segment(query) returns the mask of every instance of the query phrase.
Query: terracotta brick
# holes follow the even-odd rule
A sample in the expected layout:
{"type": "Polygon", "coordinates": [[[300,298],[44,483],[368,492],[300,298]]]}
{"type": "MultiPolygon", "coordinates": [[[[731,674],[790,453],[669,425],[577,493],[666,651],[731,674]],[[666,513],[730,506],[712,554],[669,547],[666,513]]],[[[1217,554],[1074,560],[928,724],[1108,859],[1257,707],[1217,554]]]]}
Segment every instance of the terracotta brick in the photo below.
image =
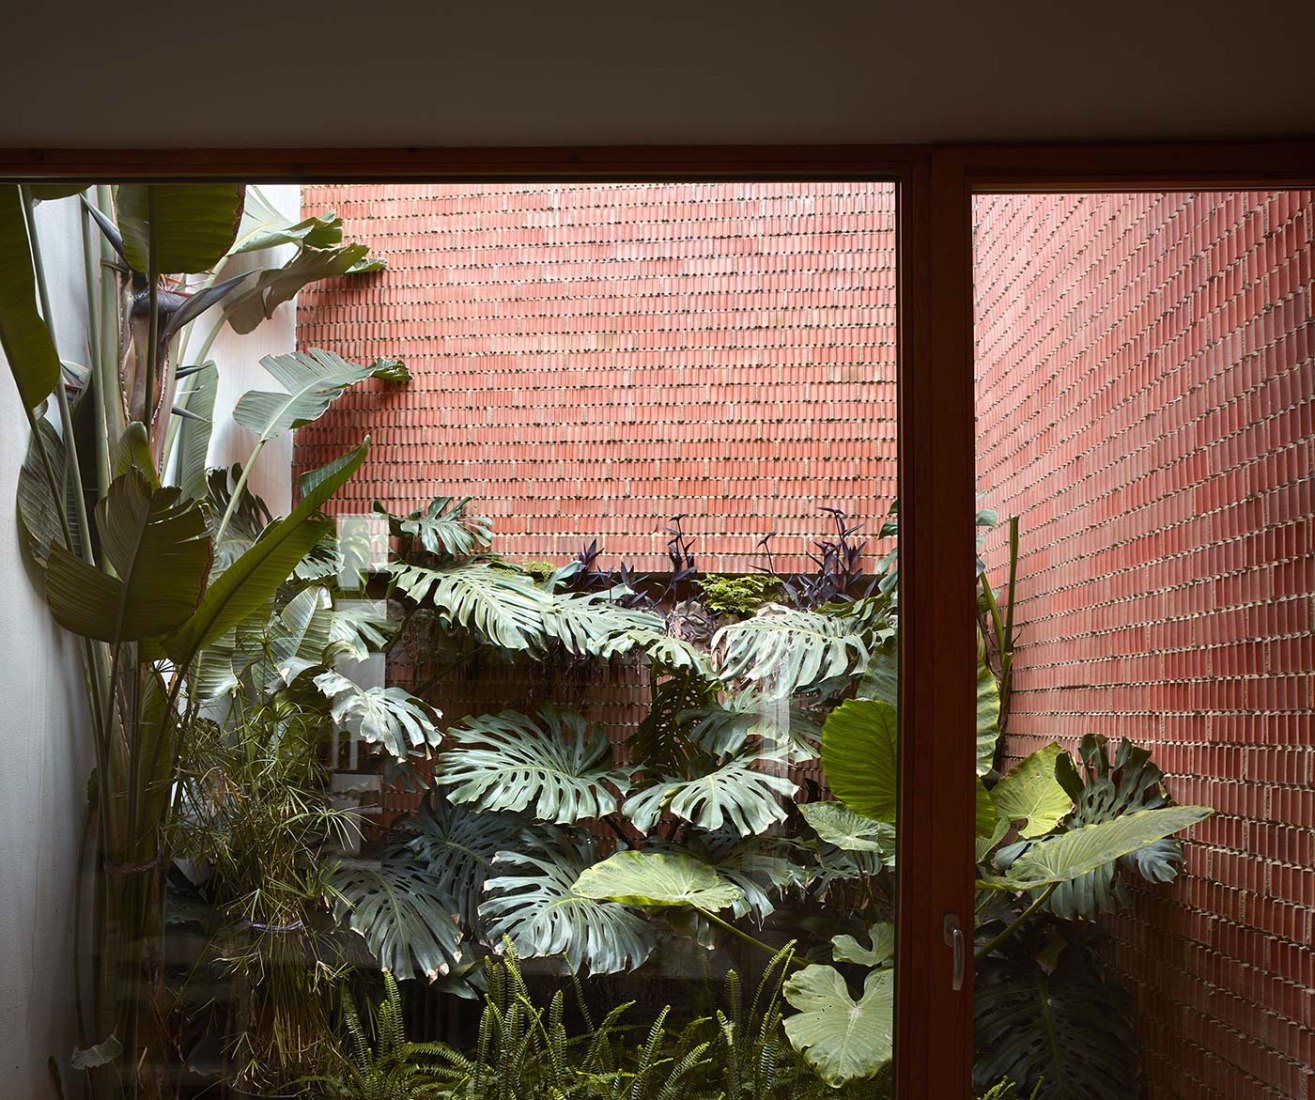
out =
{"type": "MultiPolygon", "coordinates": [[[[1139,1006],[1148,1094],[1155,1098],[1314,1097],[1315,956],[1310,945],[1315,908],[1315,737],[1311,693],[1315,659],[1310,635],[1315,566],[1310,546],[1315,458],[1310,409],[1315,373],[1311,292],[1313,196],[1308,191],[1273,194],[998,196],[976,204],[979,484],[1002,513],[1023,516],[1017,615],[1022,626],[1010,751],[1020,756],[1055,736],[1070,742],[1086,731],[1129,736],[1153,749],[1178,800],[1208,802],[1220,812],[1190,834],[1187,870],[1171,888],[1139,890],[1135,913],[1111,920],[1112,961],[1139,1006]]],[[[986,559],[1000,563],[1000,543],[994,538],[986,559]]]]}

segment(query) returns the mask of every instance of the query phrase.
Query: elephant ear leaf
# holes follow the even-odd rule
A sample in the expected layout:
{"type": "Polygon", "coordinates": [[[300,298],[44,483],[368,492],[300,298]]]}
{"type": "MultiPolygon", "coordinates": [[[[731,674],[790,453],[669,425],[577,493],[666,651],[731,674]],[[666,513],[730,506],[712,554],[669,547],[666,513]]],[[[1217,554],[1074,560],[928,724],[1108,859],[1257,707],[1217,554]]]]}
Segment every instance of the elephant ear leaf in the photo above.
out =
{"type": "Polygon", "coordinates": [[[1050,832],[1072,809],[1071,797],[1055,777],[1056,763],[1061,755],[1066,755],[1059,744],[1052,743],[1029,755],[999,781],[989,794],[998,817],[1013,821],[1026,821],[1018,834],[1025,838],[1038,837],[1050,832]]]}
{"type": "Polygon", "coordinates": [[[1205,806],[1175,806],[1126,814],[1112,820],[1079,827],[1065,833],[1036,842],[1012,863],[1005,878],[987,880],[989,884],[1015,890],[1030,890],[1077,879],[1202,821],[1214,812],[1205,806]]]}
{"type": "Polygon", "coordinates": [[[688,854],[628,850],[619,852],[583,871],[574,885],[574,893],[581,897],[649,908],[672,908],[689,907],[713,912],[733,907],[744,900],[739,888],[721,879],[713,868],[688,854]]]}
{"type": "Polygon", "coordinates": [[[47,597],[56,620],[75,633],[113,643],[159,637],[170,632],[194,613],[211,566],[211,545],[200,509],[192,502],[180,502],[179,490],[154,488],[135,466],[114,480],[95,513],[106,557],[115,575],[91,567],[58,543],[51,546],[47,579],[47,597]]]}
{"type": "Polygon", "coordinates": [[[35,278],[22,198],[17,185],[0,185],[0,343],[25,409],[36,410],[60,382],[60,364],[51,332],[37,309],[35,278]]]}
{"type": "Polygon", "coordinates": [[[854,812],[876,821],[894,824],[896,816],[897,745],[898,727],[896,709],[884,700],[859,699],[846,701],[828,716],[823,726],[821,756],[824,775],[833,792],[854,812]]]}
{"type": "Polygon", "coordinates": [[[831,966],[808,965],[785,981],[782,992],[788,1003],[798,1011],[783,1021],[790,1043],[832,1088],[875,1076],[892,1057],[893,1042],[894,971],[887,969],[871,971],[867,976],[862,996],[855,1002],[842,975],[831,966]]]}
{"type": "Polygon", "coordinates": [[[154,244],[154,271],[178,274],[208,272],[224,257],[235,240],[242,215],[245,190],[243,184],[217,184],[119,185],[116,200],[118,224],[123,240],[123,251],[128,263],[140,273],[151,269],[151,249],[154,244]]]}

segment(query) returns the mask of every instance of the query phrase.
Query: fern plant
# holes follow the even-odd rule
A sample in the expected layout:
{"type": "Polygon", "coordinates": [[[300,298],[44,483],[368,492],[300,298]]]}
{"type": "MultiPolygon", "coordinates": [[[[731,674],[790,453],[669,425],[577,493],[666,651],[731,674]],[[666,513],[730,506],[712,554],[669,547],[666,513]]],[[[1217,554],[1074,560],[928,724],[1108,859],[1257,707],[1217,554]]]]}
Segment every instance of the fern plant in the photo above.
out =
{"type": "Polygon", "coordinates": [[[351,997],[344,994],[342,1005],[342,1024],[346,1048],[339,1073],[311,1078],[303,1083],[317,1085],[329,1096],[343,1100],[428,1100],[446,1095],[437,1070],[444,1051],[438,1044],[408,1042],[405,1037],[402,1004],[397,982],[386,968],[383,974],[384,997],[370,1017],[368,1032],[351,997]]]}

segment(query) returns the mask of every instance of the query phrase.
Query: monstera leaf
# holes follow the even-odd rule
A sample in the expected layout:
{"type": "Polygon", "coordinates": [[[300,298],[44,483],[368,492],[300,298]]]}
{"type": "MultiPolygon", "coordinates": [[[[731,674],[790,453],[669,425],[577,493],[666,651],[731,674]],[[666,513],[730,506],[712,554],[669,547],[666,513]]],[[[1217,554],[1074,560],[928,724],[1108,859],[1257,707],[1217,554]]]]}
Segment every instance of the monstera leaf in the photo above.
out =
{"type": "Polygon", "coordinates": [[[437,725],[438,711],[398,687],[363,688],[340,674],[330,670],[315,676],[312,682],[330,702],[330,714],[338,727],[386,751],[396,760],[405,760],[415,751],[427,755],[430,748],[439,746],[443,736],[437,725]]]}
{"type": "Polygon", "coordinates": [[[1018,835],[1027,838],[1038,837],[1050,832],[1072,809],[1071,798],[1055,777],[1056,762],[1065,752],[1056,742],[1029,755],[999,781],[990,793],[997,817],[1013,821],[1026,821],[1018,835]]]}
{"type": "Polygon", "coordinates": [[[263,442],[315,421],[351,386],[372,377],[396,381],[409,381],[410,375],[397,360],[378,359],[368,366],[358,366],[325,349],[312,349],[308,351],[266,356],[259,361],[284,391],[247,391],[234,407],[233,420],[251,431],[263,442]]]}
{"type": "Polygon", "coordinates": [[[810,965],[791,975],[783,985],[783,997],[798,1012],[786,1018],[783,1026],[792,1045],[832,1088],[874,1076],[892,1057],[893,1036],[894,977],[893,970],[873,970],[867,975],[862,996],[855,1002],[842,975],[831,966],[810,965]]]}
{"type": "Polygon", "coordinates": [[[787,700],[764,696],[749,689],[680,714],[679,720],[690,725],[688,737],[714,757],[741,752],[750,737],[773,748],[784,747],[792,764],[815,759],[821,731],[805,708],[787,700]]]}
{"type": "Polygon", "coordinates": [[[61,379],[60,363],[50,330],[37,309],[35,277],[23,203],[18,185],[0,185],[0,342],[24,407],[34,411],[51,395],[61,379]]]}
{"type": "Polygon", "coordinates": [[[386,516],[392,536],[416,541],[422,549],[431,554],[456,559],[469,557],[488,549],[492,536],[491,522],[485,517],[467,513],[467,506],[472,498],[455,498],[440,496],[432,499],[425,507],[401,516],[395,516],[388,512],[380,502],[374,501],[374,512],[386,516]]]}
{"type": "Polygon", "coordinates": [[[639,631],[661,631],[663,624],[662,619],[648,612],[622,607],[614,601],[611,592],[574,593],[554,591],[544,615],[544,626],[547,637],[557,642],[569,653],[579,656],[613,656],[628,652],[640,643],[639,631]]]}
{"type": "Polygon", "coordinates": [[[823,724],[821,757],[824,776],[833,792],[854,812],[873,820],[894,824],[896,819],[896,801],[898,721],[895,709],[882,700],[848,700],[832,712],[823,724]]]}
{"type": "Polygon", "coordinates": [[[336,600],[330,616],[328,646],[324,657],[326,665],[332,665],[339,659],[364,661],[373,653],[383,649],[395,633],[399,624],[388,616],[387,608],[370,600],[341,598],[336,600]]]}
{"type": "MultiPolygon", "coordinates": [[[[1113,761],[1109,759],[1107,743],[1103,738],[1089,734],[1082,739],[1078,750],[1084,766],[1080,774],[1067,754],[1057,760],[1055,776],[1075,805],[1071,824],[1080,825],[1110,820],[1141,809],[1158,809],[1173,805],[1164,787],[1162,771],[1149,761],[1150,751],[1136,747],[1125,738],[1118,744],[1113,761]]],[[[1168,837],[1124,856],[1117,864],[1106,865],[1077,880],[1059,885],[1046,904],[1059,917],[1093,919],[1099,913],[1115,912],[1129,904],[1131,899],[1121,872],[1133,872],[1154,883],[1173,881],[1184,859],[1180,840],[1168,837]]]]}
{"type": "Polygon", "coordinates": [[[414,602],[433,607],[446,624],[469,631],[502,648],[524,651],[544,638],[543,622],[549,599],[528,575],[476,562],[437,569],[407,564],[392,565],[391,572],[397,589],[414,602]]]}
{"type": "Polygon", "coordinates": [[[801,804],[797,807],[806,820],[822,840],[845,851],[874,853],[881,855],[883,861],[893,866],[896,850],[896,835],[894,824],[874,820],[856,813],[840,802],[815,802],[801,804]]]}
{"type": "Polygon", "coordinates": [[[625,803],[624,814],[644,833],[650,833],[665,810],[708,831],[715,831],[728,824],[742,835],[760,834],[787,817],[782,800],[793,796],[798,787],[788,776],[782,754],[751,753],[732,759],[713,770],[692,779],[665,778],[633,796],[625,803]]]}
{"type": "Polygon", "coordinates": [[[454,903],[422,864],[404,847],[387,852],[379,862],[345,862],[334,871],[332,883],[341,896],[334,905],[337,917],[362,936],[376,961],[400,979],[424,976],[432,981],[462,963],[461,932],[456,920],[454,903]]]}
{"type": "Polygon", "coordinates": [[[47,597],[56,620],[75,633],[113,643],[160,637],[182,624],[196,609],[211,563],[211,546],[200,509],[192,501],[182,501],[179,490],[154,488],[139,470],[132,468],[112,481],[107,494],[95,510],[107,562],[114,568],[114,576],[88,565],[60,544],[50,545],[47,578],[47,597]]]}
{"type": "Polygon", "coordinates": [[[669,635],[666,630],[643,626],[633,626],[614,638],[599,655],[608,658],[638,649],[644,653],[652,664],[662,671],[672,675],[689,675],[707,678],[712,676],[712,665],[703,651],[685,640],[669,635]]]}
{"type": "Polygon", "coordinates": [[[564,831],[550,827],[514,851],[498,852],[494,867],[502,873],[485,881],[486,899],[479,908],[490,939],[496,942],[509,937],[518,954],[528,957],[562,955],[573,972],[586,968],[592,973],[602,974],[634,969],[646,960],[654,945],[654,930],[644,918],[622,905],[573,891],[576,880],[597,860],[593,838],[582,838],[580,847],[570,841],[564,831]]]}
{"type": "Polygon", "coordinates": [[[867,967],[881,966],[893,957],[896,944],[895,926],[888,922],[879,922],[871,926],[867,934],[868,945],[864,946],[852,935],[838,935],[832,938],[833,958],[838,962],[847,962],[867,967]]]}
{"type": "Polygon", "coordinates": [[[239,628],[237,636],[235,671],[240,675],[249,670],[252,684],[269,694],[289,685],[304,671],[320,665],[329,640],[330,604],[327,590],[318,586],[305,589],[295,595],[261,629],[239,628]]]}
{"type": "Polygon", "coordinates": [[[744,678],[772,695],[787,696],[808,690],[830,679],[852,675],[866,666],[872,636],[864,617],[821,611],[800,611],[768,603],[754,617],[721,628],[713,638],[711,648],[719,661],[720,674],[725,680],[744,678]]]}
{"type": "Polygon", "coordinates": [[[618,796],[630,788],[630,769],[614,765],[606,733],[600,726],[588,724],[579,714],[543,708],[536,719],[514,711],[469,718],[448,732],[454,747],[440,755],[434,783],[448,788],[451,801],[481,810],[511,811],[528,810],[539,820],[563,825],[607,816],[618,809],[618,796]]]}
{"type": "Polygon", "coordinates": [[[454,804],[439,791],[432,790],[414,816],[398,823],[408,838],[405,845],[426,867],[439,888],[454,901],[462,923],[468,929],[480,929],[479,906],[484,896],[484,884],[491,873],[497,852],[517,846],[528,820],[524,814],[482,812],[454,804]]]}
{"type": "Polygon", "coordinates": [[[721,879],[711,867],[686,854],[628,850],[619,852],[583,871],[574,884],[574,893],[581,897],[649,908],[692,908],[713,913],[734,906],[743,899],[737,887],[721,879]]]}
{"type": "Polygon", "coordinates": [[[1028,890],[1071,881],[1168,837],[1209,817],[1213,811],[1205,806],[1176,806],[1126,814],[1111,820],[1084,826],[1034,843],[1008,867],[1006,877],[986,879],[989,884],[1015,890],[1028,890]]]}
{"type": "Polygon", "coordinates": [[[116,195],[117,216],[124,257],[136,271],[145,273],[152,269],[160,273],[182,274],[208,272],[225,256],[235,239],[243,211],[245,186],[236,184],[187,184],[119,185],[116,195]]]}
{"type": "Polygon", "coordinates": [[[1075,944],[1065,948],[1052,968],[1044,968],[1031,958],[991,958],[978,964],[974,984],[975,1080],[980,1088],[1006,1077],[1019,1083],[1028,1093],[1039,1084],[1038,1100],[1122,1100],[1139,1095],[1137,1038],[1126,1017],[1127,995],[1106,981],[1089,948],[1075,944]]]}

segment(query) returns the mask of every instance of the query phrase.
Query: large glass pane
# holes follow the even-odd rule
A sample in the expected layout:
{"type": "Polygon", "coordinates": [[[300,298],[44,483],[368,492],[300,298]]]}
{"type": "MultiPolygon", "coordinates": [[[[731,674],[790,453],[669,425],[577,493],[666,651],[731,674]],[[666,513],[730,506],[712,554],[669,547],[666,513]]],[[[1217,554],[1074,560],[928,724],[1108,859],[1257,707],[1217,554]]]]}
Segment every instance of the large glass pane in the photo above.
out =
{"type": "Polygon", "coordinates": [[[23,286],[4,330],[31,339],[19,387],[43,419],[19,487],[27,543],[57,621],[82,639],[89,699],[86,769],[94,762],[83,932],[88,960],[78,1057],[56,1067],[70,1086],[90,1071],[98,1093],[361,1096],[387,1076],[402,1094],[474,1097],[889,1096],[893,1002],[896,712],[896,194],[889,183],[782,183],[91,187],[85,199],[9,192],[19,244],[26,200],[39,198],[37,253],[53,305],[23,286]],[[54,315],[66,386],[42,324],[54,315]]]}
{"type": "Polygon", "coordinates": [[[978,842],[982,874],[995,885],[980,894],[976,1004],[979,1085],[1007,1076],[1043,1096],[1300,1096],[1309,1086],[1309,1049],[1289,1040],[1309,1030],[1298,1002],[1307,995],[1310,905],[1311,590],[1312,357],[1310,296],[1312,195],[1308,192],[1209,193],[998,195],[975,200],[978,481],[992,521],[983,525],[980,617],[984,642],[984,712],[999,707],[1000,743],[979,765],[987,787],[978,842]]]}

